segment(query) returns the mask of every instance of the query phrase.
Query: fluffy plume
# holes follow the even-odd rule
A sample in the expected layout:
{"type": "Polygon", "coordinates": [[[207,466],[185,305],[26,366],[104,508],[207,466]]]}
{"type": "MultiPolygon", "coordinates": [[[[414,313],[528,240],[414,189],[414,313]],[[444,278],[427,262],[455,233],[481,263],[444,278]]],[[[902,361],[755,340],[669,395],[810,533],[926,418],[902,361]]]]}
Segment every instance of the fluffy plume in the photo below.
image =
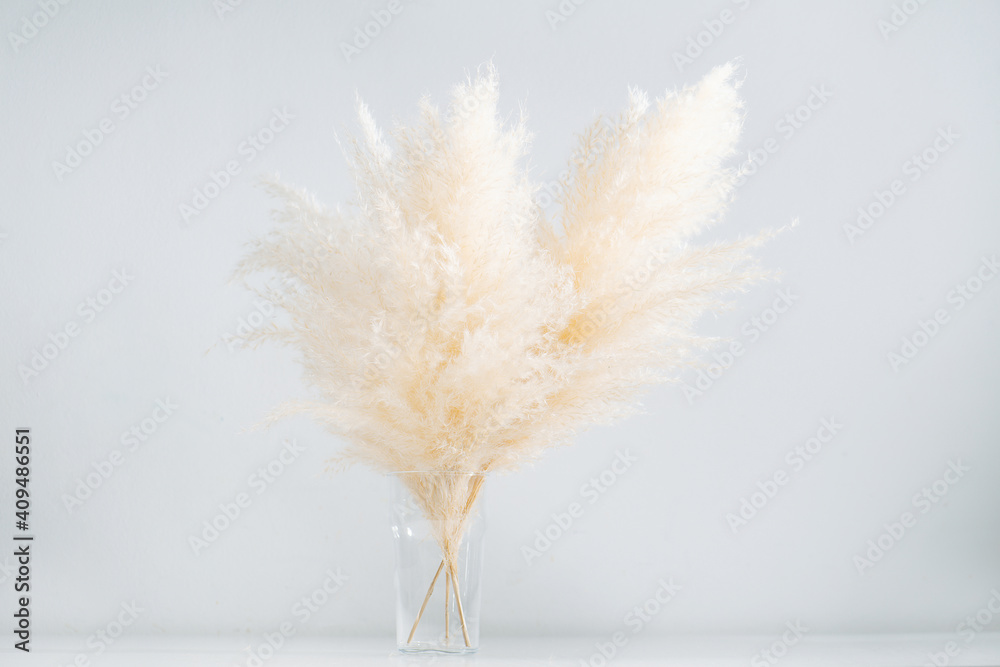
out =
{"type": "Polygon", "coordinates": [[[703,312],[723,305],[719,298],[761,276],[747,251],[761,239],[706,246],[688,245],[691,238],[718,219],[732,196],[734,171],[725,167],[739,137],[742,117],[733,64],[714,69],[697,86],[668,94],[652,106],[643,92],[630,90],[628,108],[610,123],[599,118],[581,137],[560,206],[560,231],[535,202],[536,189],[521,166],[530,141],[524,118],[506,128],[497,114],[497,74],[491,69],[457,87],[445,115],[422,99],[418,124],[397,126],[384,138],[364,104],[357,103],[361,132],[349,145],[357,198],[349,213],[324,209],[306,193],[272,182],[270,191],[285,202],[274,231],[256,242],[238,268],[237,276],[273,272],[283,281],[259,292],[282,308],[289,318],[252,335],[290,345],[300,352],[307,379],[320,393],[316,400],[287,403],[278,415],[307,412],[348,442],[340,460],[362,462],[383,470],[441,470],[475,472],[511,468],[594,423],[607,423],[632,411],[638,393],[649,384],[671,380],[705,342],[693,334],[693,325],[703,312]]]}
{"type": "Polygon", "coordinates": [[[523,162],[530,140],[524,117],[504,125],[497,112],[498,80],[492,67],[456,87],[445,114],[425,99],[419,103],[419,121],[382,134],[364,103],[358,102],[360,132],[347,147],[357,193],[349,213],[325,209],[304,192],[271,182],[270,191],[285,202],[272,233],[255,243],[236,274],[273,273],[283,279],[259,293],[281,306],[288,319],[253,334],[295,347],[317,398],[285,404],[277,416],[305,411],[347,441],[339,461],[365,463],[381,470],[439,470],[477,472],[512,468],[588,426],[630,414],[640,391],[650,384],[671,380],[705,342],[694,334],[693,325],[704,312],[724,305],[719,298],[761,276],[748,251],[763,238],[705,246],[689,245],[691,238],[719,219],[733,192],[734,171],[726,167],[740,135],[742,117],[734,64],[717,67],[696,86],[671,93],[651,105],[645,93],[631,89],[628,107],[614,120],[597,119],[581,136],[556,220],[549,220],[534,199],[539,186],[528,179],[523,162]]]}

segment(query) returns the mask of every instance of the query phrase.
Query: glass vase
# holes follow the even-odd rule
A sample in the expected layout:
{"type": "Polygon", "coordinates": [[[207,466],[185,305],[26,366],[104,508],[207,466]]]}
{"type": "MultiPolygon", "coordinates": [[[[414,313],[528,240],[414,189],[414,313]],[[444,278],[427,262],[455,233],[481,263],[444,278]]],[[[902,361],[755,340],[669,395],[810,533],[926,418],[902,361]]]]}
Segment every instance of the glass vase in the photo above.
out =
{"type": "Polygon", "coordinates": [[[434,471],[389,473],[391,523],[395,546],[396,632],[398,650],[404,652],[421,652],[472,653],[479,649],[481,583],[485,522],[483,507],[484,474],[434,471]]]}

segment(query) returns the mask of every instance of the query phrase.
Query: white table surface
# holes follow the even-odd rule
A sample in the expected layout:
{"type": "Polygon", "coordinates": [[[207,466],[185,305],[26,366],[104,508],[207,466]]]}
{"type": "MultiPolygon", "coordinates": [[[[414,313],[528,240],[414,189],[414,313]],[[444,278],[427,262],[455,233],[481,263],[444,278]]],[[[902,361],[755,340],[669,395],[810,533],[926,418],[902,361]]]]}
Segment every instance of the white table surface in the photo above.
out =
{"type": "MultiPolygon", "coordinates": [[[[549,665],[582,666],[595,654],[594,637],[531,638],[527,637],[483,637],[479,653],[467,657],[437,654],[405,655],[396,652],[391,636],[352,638],[322,638],[294,637],[258,667],[277,667],[343,665],[390,665],[395,667],[433,665],[549,665]]],[[[29,656],[6,647],[0,652],[0,665],[45,665],[49,667],[69,667],[83,654],[89,662],[75,662],[79,665],[94,667],[227,666],[254,667],[244,649],[261,644],[261,637],[125,637],[99,657],[86,649],[85,640],[77,637],[32,638],[33,651],[29,656]]],[[[928,654],[941,652],[949,641],[956,641],[962,652],[948,660],[947,666],[1000,666],[1000,633],[982,633],[966,645],[953,634],[828,636],[808,635],[772,665],[784,667],[824,665],[906,666],[933,665],[928,654]]],[[[675,665],[714,667],[768,665],[751,659],[774,639],[765,637],[685,637],[669,638],[638,638],[606,663],[617,667],[675,665]]],[[[588,663],[599,667],[600,659],[588,663]]]]}

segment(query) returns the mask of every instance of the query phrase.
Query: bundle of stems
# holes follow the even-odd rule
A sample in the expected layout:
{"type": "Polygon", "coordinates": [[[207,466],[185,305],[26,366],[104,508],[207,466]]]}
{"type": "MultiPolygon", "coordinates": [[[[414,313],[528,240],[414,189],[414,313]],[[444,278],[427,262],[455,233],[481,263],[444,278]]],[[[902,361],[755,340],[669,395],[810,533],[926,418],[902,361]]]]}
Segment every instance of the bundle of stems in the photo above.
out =
{"type": "Polygon", "coordinates": [[[442,559],[431,581],[406,641],[411,643],[442,571],[445,575],[445,631],[447,640],[450,627],[449,589],[454,589],[454,598],[465,643],[469,645],[468,631],[460,594],[458,553],[466,523],[469,519],[485,479],[485,474],[457,475],[447,472],[424,472],[400,475],[401,479],[432,527],[442,555],[442,559]]]}
{"type": "MultiPolygon", "coordinates": [[[[669,92],[653,103],[640,90],[630,89],[627,107],[614,118],[597,118],[580,136],[553,215],[539,205],[540,184],[533,181],[524,162],[530,139],[523,110],[514,122],[499,116],[497,74],[490,65],[455,88],[445,112],[423,98],[415,123],[399,122],[384,134],[360,99],[357,106],[360,130],[344,144],[356,191],[346,210],[324,208],[309,194],[272,180],[267,187],[282,201],[273,230],[253,243],[236,272],[251,289],[278,306],[284,317],[250,334],[251,342],[274,341],[296,349],[315,398],[284,403],[273,415],[310,414],[347,443],[331,462],[336,466],[359,462],[383,471],[444,471],[478,473],[514,469],[590,425],[608,423],[634,412],[639,394],[653,384],[675,379],[711,341],[693,332],[699,316],[728,305],[727,295],[765,276],[751,253],[771,232],[723,243],[692,244],[691,239],[719,220],[733,195],[738,171],[730,166],[744,119],[735,63],[714,68],[698,85],[669,92]],[[261,284],[250,275],[282,278],[261,284]]],[[[458,544],[479,490],[430,475],[410,488],[423,514],[436,520],[446,586],[453,594],[465,629],[455,565],[458,544]]]]}

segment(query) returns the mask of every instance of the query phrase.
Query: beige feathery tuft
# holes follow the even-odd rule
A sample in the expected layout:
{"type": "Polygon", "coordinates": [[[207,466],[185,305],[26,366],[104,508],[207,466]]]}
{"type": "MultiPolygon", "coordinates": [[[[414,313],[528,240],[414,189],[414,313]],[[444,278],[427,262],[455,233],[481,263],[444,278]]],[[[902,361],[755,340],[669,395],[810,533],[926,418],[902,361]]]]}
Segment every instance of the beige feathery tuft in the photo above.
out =
{"type": "Polygon", "coordinates": [[[763,276],[749,252],[767,236],[708,246],[690,245],[692,237],[719,220],[733,194],[735,171],[726,167],[740,136],[742,109],[733,63],[715,69],[698,84],[650,103],[645,93],[630,89],[628,107],[611,124],[599,119],[581,136],[560,208],[558,232],[534,199],[539,186],[528,179],[522,163],[530,141],[524,118],[505,128],[497,113],[497,75],[492,67],[457,87],[444,115],[426,99],[420,102],[420,121],[382,135],[364,103],[357,102],[361,134],[349,143],[357,199],[349,214],[325,209],[306,193],[272,182],[269,190],[284,202],[275,230],[255,244],[236,270],[239,277],[272,272],[283,280],[258,293],[280,305],[288,320],[251,335],[296,348],[317,399],[284,404],[278,416],[304,411],[348,442],[339,460],[365,463],[381,470],[438,470],[476,472],[513,468],[592,424],[606,423],[633,412],[635,400],[646,386],[673,379],[705,343],[692,329],[701,314],[724,305],[720,298],[763,276]]]}

